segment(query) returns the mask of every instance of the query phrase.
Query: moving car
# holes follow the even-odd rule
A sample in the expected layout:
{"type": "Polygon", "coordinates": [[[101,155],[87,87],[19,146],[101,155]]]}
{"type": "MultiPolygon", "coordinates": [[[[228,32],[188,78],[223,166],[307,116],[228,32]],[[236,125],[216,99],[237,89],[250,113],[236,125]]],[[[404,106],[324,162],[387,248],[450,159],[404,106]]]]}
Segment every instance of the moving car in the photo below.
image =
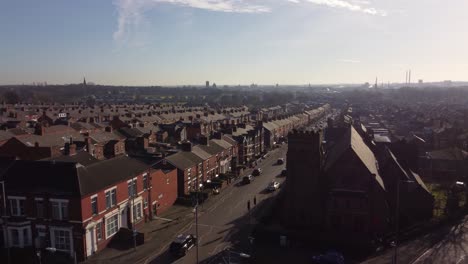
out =
{"type": "Polygon", "coordinates": [[[270,183],[267,188],[268,191],[272,191],[272,192],[277,190],[277,188],[278,190],[280,186],[279,182],[274,181],[270,183]]]}
{"type": "Polygon", "coordinates": [[[176,238],[170,245],[169,250],[172,255],[178,257],[185,256],[188,250],[189,250],[196,245],[197,241],[197,239],[194,235],[190,234],[181,234],[176,237],[176,238]]]}
{"type": "Polygon", "coordinates": [[[244,176],[242,179],[242,183],[245,184],[250,184],[253,180],[253,176],[251,175],[247,175],[249,176],[244,176]]]}
{"type": "Polygon", "coordinates": [[[258,176],[262,174],[262,169],[261,168],[257,168],[253,170],[252,175],[254,176],[258,176]]]}
{"type": "Polygon", "coordinates": [[[279,165],[284,164],[284,158],[278,158],[277,163],[279,165]]]}

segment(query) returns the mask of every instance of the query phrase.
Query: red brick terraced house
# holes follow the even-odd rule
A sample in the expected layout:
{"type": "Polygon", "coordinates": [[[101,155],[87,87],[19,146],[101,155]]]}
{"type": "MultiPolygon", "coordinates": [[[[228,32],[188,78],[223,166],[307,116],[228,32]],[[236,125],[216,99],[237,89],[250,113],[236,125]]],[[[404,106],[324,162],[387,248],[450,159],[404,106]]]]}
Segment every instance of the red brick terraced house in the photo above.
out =
{"type": "Polygon", "coordinates": [[[136,229],[171,206],[177,198],[177,170],[154,170],[150,165],[126,156],[121,156],[115,158],[90,164],[86,166],[76,162],[50,161],[14,161],[5,171],[1,180],[4,184],[7,201],[7,217],[2,220],[2,229],[5,246],[15,248],[32,249],[38,250],[45,247],[57,248],[57,254],[75,256],[80,262],[106,247],[113,237],[121,228],[136,229]]]}

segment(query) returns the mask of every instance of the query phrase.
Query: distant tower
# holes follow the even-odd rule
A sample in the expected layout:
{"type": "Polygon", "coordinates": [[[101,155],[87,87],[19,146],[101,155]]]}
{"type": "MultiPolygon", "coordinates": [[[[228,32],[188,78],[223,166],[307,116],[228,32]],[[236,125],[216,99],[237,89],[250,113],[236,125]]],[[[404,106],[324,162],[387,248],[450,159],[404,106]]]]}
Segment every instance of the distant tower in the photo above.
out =
{"type": "Polygon", "coordinates": [[[377,88],[378,84],[378,79],[376,76],[375,85],[374,83],[374,88],[377,88]]]}
{"type": "Polygon", "coordinates": [[[206,81],[206,87],[207,89],[210,85],[210,82],[208,81],[206,81]]]}
{"type": "Polygon", "coordinates": [[[288,135],[288,148],[286,165],[287,167],[287,175],[284,187],[284,198],[282,222],[286,226],[296,228],[319,228],[323,221],[324,200],[324,195],[323,191],[326,189],[321,178],[323,155],[322,144],[323,137],[321,131],[294,131],[288,135]]]}
{"type": "Polygon", "coordinates": [[[408,82],[408,71],[406,71],[405,74],[405,84],[409,83],[408,82]]]}
{"type": "Polygon", "coordinates": [[[411,70],[409,70],[409,72],[408,83],[411,84],[411,70]]]}
{"type": "Polygon", "coordinates": [[[86,80],[84,76],[83,85],[84,86],[86,87],[87,83],[86,85],[86,80]]]}

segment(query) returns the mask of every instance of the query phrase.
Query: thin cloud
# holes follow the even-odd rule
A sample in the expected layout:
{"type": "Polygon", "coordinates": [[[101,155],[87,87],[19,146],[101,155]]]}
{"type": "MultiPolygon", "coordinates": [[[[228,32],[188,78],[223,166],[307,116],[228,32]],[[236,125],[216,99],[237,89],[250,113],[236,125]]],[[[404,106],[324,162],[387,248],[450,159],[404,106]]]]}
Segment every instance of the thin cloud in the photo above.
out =
{"type": "MultiPolygon", "coordinates": [[[[140,31],[142,26],[146,24],[144,13],[154,8],[159,4],[163,3],[212,11],[214,12],[237,13],[266,13],[271,11],[270,7],[266,5],[256,4],[252,4],[252,0],[113,0],[118,14],[117,27],[113,34],[114,40],[122,43],[126,43],[133,40],[135,34],[145,34],[140,31]]],[[[382,16],[386,16],[388,12],[376,9],[370,6],[370,2],[366,0],[281,0],[292,4],[309,3],[334,8],[345,9],[350,11],[359,12],[371,15],[382,16]]],[[[257,2],[262,2],[271,4],[271,0],[258,0],[257,2]]]]}
{"type": "MultiPolygon", "coordinates": [[[[372,7],[364,7],[359,4],[358,5],[359,1],[350,2],[342,0],[302,0],[304,1],[318,5],[326,6],[332,8],[337,8],[346,9],[350,11],[359,12],[371,15],[387,16],[387,12],[383,10],[379,10],[372,7]]],[[[361,4],[369,4],[366,0],[361,4]]]]}
{"type": "Polygon", "coordinates": [[[126,34],[133,30],[138,28],[140,24],[144,21],[144,13],[161,3],[167,3],[182,6],[218,12],[235,13],[263,13],[270,12],[270,9],[266,6],[250,4],[243,0],[115,0],[113,4],[117,7],[118,17],[117,28],[113,35],[114,40],[122,40],[125,38],[126,34]]]}

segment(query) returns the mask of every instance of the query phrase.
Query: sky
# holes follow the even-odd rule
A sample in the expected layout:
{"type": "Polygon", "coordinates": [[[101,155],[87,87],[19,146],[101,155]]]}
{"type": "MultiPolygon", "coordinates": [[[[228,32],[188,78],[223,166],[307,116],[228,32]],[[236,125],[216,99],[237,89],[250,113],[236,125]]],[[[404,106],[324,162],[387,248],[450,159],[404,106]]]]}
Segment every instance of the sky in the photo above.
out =
{"type": "Polygon", "coordinates": [[[53,0],[13,0],[0,2],[0,84],[17,84],[37,82],[46,82],[50,84],[79,83],[84,78],[97,84],[120,85],[203,85],[207,79],[219,85],[256,84],[278,84],[373,83],[378,76],[380,82],[405,82],[405,71],[412,69],[412,80],[437,81],[447,80],[468,81],[468,0],[197,0],[83,0],[75,1],[53,0]]]}

